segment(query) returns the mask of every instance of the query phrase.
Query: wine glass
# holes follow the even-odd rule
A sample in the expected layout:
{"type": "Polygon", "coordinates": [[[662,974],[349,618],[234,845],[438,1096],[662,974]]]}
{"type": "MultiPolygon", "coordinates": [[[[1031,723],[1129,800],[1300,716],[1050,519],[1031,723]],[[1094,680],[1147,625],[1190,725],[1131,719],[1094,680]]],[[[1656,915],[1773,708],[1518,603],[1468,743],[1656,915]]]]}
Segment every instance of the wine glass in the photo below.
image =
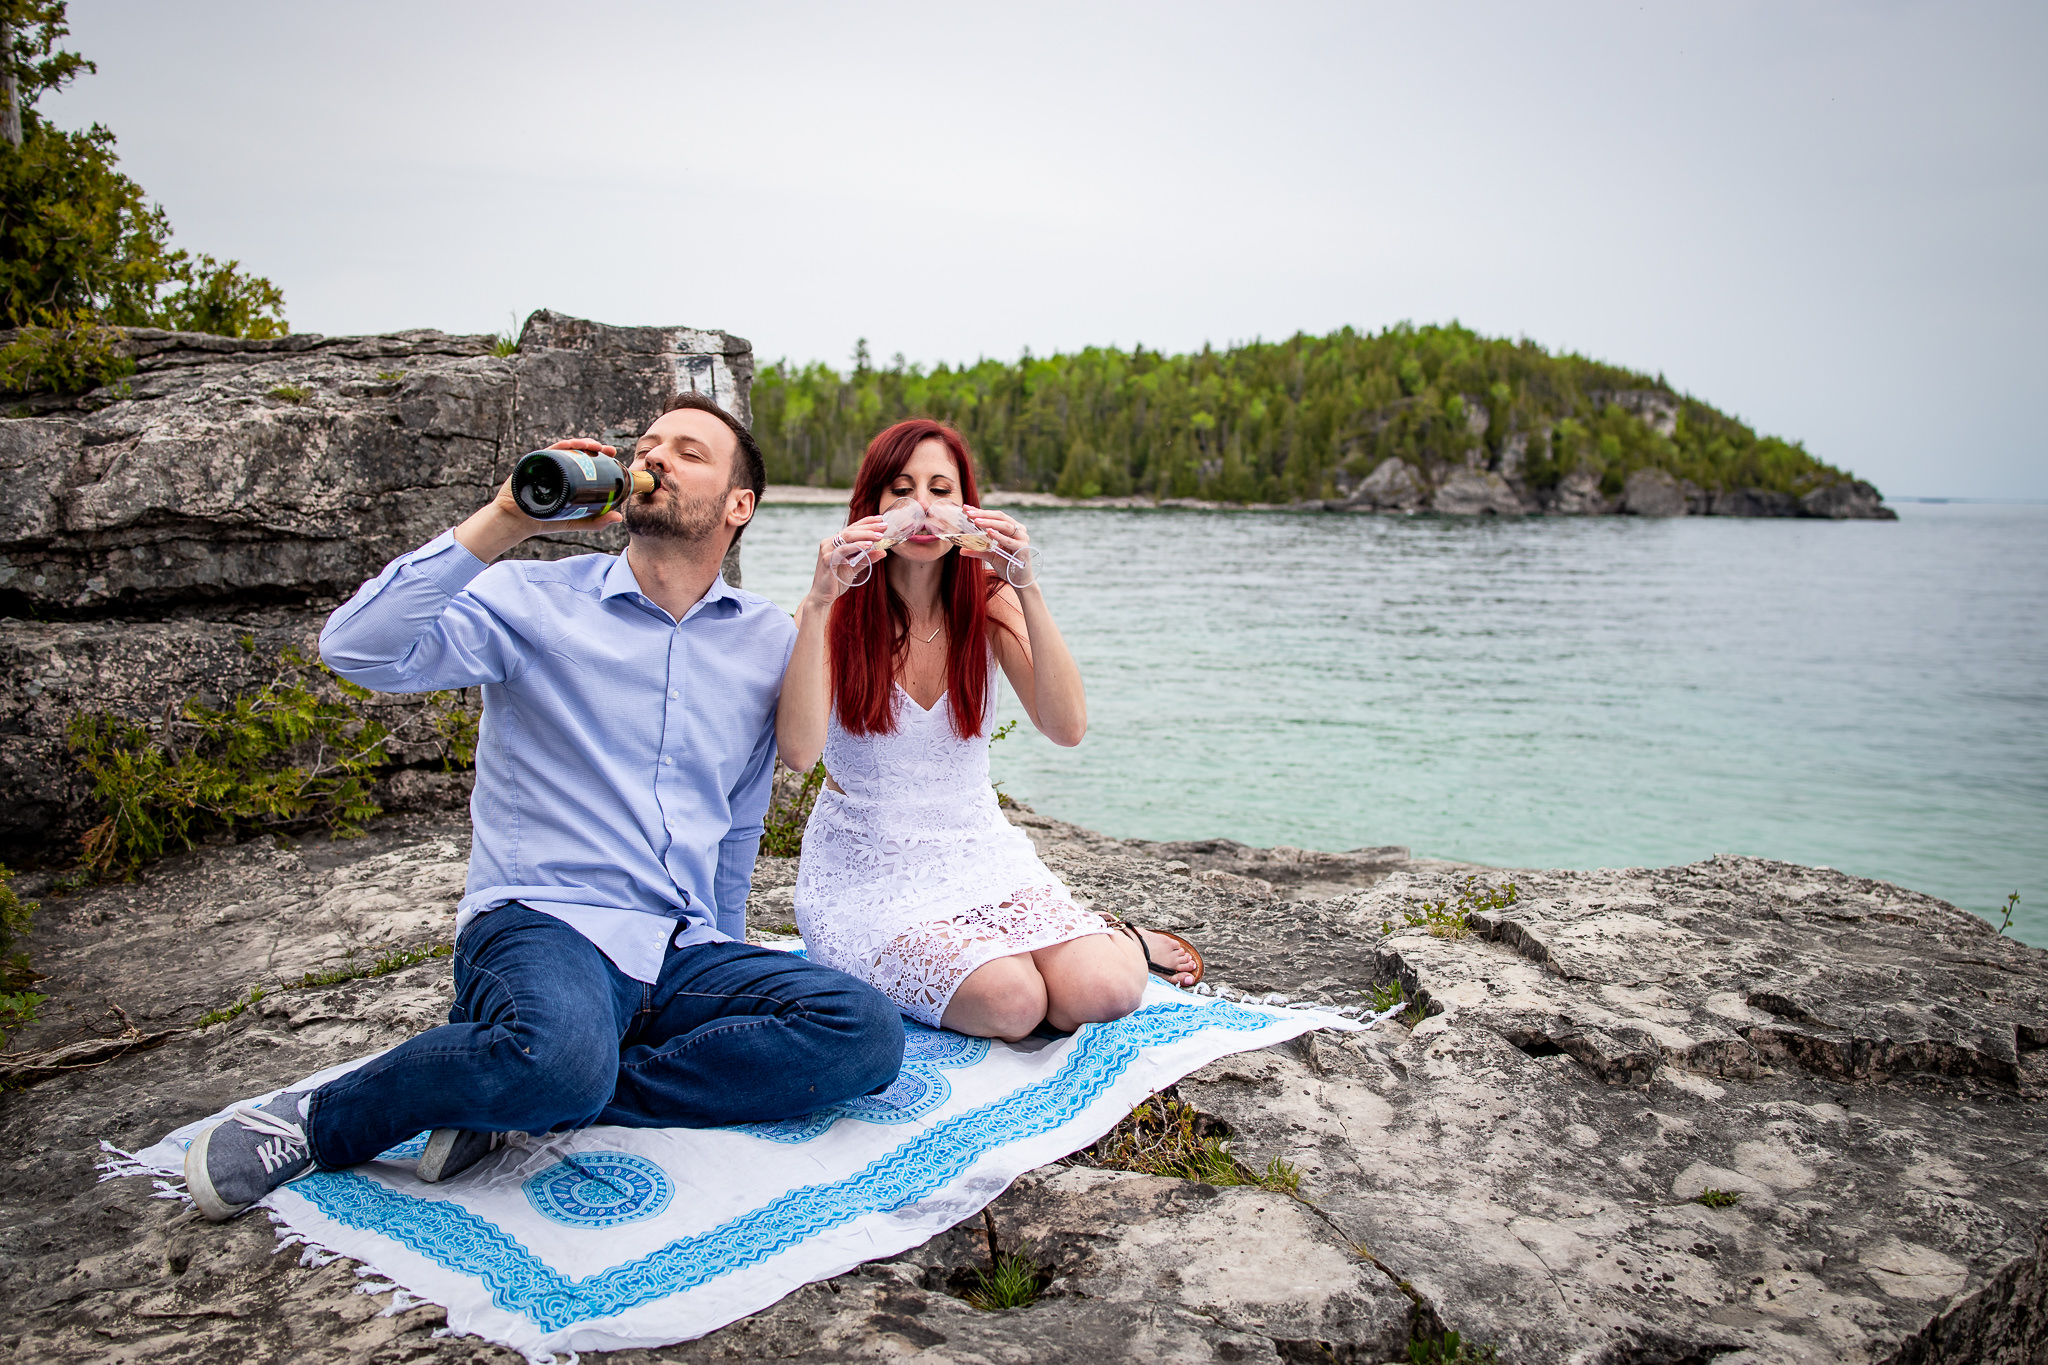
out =
{"type": "Polygon", "coordinates": [[[1030,586],[1036,579],[1038,551],[1027,545],[1020,554],[996,544],[987,530],[974,523],[959,503],[938,501],[924,513],[925,530],[967,552],[994,556],[999,562],[998,571],[1011,586],[1019,588],[1030,586]]]}
{"type": "Polygon", "coordinates": [[[834,578],[844,587],[858,587],[870,578],[877,554],[903,542],[917,531],[925,516],[924,509],[914,498],[904,497],[896,500],[881,514],[882,536],[874,542],[849,542],[835,536],[835,551],[831,563],[834,578]]]}

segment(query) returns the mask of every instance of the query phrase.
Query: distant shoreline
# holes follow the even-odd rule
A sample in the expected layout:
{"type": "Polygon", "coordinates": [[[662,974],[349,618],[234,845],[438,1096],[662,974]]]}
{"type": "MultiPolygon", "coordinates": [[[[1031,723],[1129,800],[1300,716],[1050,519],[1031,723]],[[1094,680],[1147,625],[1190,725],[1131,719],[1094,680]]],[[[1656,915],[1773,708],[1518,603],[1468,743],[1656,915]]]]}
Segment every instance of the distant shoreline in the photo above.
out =
{"type": "MultiPolygon", "coordinates": [[[[1290,512],[1330,512],[1403,516],[1469,516],[1493,513],[1444,512],[1432,507],[1396,508],[1342,500],[1310,500],[1288,503],[1243,503],[1183,498],[1154,499],[1141,495],[1074,498],[1038,491],[993,489],[984,491],[982,505],[994,507],[1089,508],[1095,509],[1290,512]]],[[[804,485],[768,484],[762,498],[762,506],[844,506],[851,489],[804,485]]],[[[1562,513],[1537,510],[1520,513],[1530,518],[1633,515],[1618,509],[1600,512],[1562,513]]],[[[1921,503],[2022,502],[2031,500],[1960,498],[1904,498],[1897,501],[1921,503]]],[[[1744,519],[1828,519],[1789,516],[1744,519]]]]}
{"type": "MultiPolygon", "coordinates": [[[[1327,506],[1321,500],[1287,504],[1219,502],[1194,499],[1165,499],[1156,501],[1142,496],[1071,498],[1044,492],[994,489],[985,491],[981,505],[990,506],[1132,509],[1172,508],[1202,510],[1322,511],[1327,506]]],[[[772,484],[766,487],[762,500],[763,505],[845,506],[850,489],[772,484]]]]}

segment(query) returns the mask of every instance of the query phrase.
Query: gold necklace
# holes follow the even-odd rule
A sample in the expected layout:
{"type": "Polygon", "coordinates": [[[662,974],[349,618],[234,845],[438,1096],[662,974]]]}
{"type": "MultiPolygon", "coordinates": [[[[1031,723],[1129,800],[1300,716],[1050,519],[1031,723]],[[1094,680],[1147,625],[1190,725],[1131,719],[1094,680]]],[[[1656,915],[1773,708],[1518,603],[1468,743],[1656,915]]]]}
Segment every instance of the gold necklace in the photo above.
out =
{"type": "Polygon", "coordinates": [[[945,622],[941,619],[940,624],[934,630],[930,636],[924,637],[924,643],[929,644],[933,642],[937,636],[944,628],[945,622]]]}

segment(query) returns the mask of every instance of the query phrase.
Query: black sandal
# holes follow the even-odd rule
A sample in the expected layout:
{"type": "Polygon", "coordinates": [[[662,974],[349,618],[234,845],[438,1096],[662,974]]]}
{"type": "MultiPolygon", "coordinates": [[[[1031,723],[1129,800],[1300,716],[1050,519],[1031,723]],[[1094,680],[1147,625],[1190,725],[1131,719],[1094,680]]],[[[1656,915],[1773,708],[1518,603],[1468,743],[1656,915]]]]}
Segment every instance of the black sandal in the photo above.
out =
{"type": "MultiPolygon", "coordinates": [[[[1129,934],[1138,945],[1145,960],[1148,971],[1170,981],[1186,969],[1174,969],[1152,961],[1142,934],[1136,927],[1118,918],[1105,916],[1112,929],[1129,934]]],[[[1188,939],[1169,931],[1155,929],[1150,932],[1169,939],[1180,945],[1194,960],[1196,964],[1191,973],[1193,980],[1189,985],[1200,984],[1205,974],[1205,962],[1202,955],[1188,939]]]]}

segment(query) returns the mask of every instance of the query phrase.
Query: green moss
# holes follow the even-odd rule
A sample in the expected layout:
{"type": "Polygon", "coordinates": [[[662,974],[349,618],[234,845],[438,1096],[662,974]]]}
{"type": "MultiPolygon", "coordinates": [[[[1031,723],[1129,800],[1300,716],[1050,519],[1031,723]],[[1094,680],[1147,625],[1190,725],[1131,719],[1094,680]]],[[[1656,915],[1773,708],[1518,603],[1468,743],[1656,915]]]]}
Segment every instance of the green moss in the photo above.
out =
{"type": "Polygon", "coordinates": [[[1411,1365],[1495,1365],[1498,1359],[1498,1348],[1491,1344],[1477,1345],[1464,1342],[1457,1331],[1446,1331],[1439,1336],[1419,1333],[1409,1341],[1408,1358],[1411,1365]]]}
{"type": "Polygon", "coordinates": [[[298,980],[280,989],[304,989],[328,986],[352,980],[380,977],[432,960],[447,958],[452,955],[452,944],[440,944],[423,948],[390,950],[366,967],[354,966],[355,948],[346,952],[343,966],[318,973],[308,972],[298,980]]]}
{"type": "Polygon", "coordinates": [[[1742,1197],[1740,1193],[1724,1191],[1716,1188],[1709,1188],[1702,1191],[1693,1201],[1710,1208],[1723,1208],[1732,1207],[1740,1203],[1742,1197]]]}
{"type": "Polygon", "coordinates": [[[304,386],[286,384],[273,387],[266,396],[295,405],[305,403],[312,395],[312,390],[304,386]]]}
{"type": "Polygon", "coordinates": [[[254,986],[243,996],[227,1005],[205,1013],[194,1024],[201,1029],[231,1021],[268,996],[286,991],[323,988],[351,981],[381,977],[427,962],[452,957],[452,944],[436,944],[418,948],[390,950],[367,965],[356,965],[356,949],[348,950],[340,967],[321,972],[306,972],[298,980],[274,986],[254,986]]]}
{"type": "Polygon", "coordinates": [[[202,1029],[221,1023],[229,1022],[238,1017],[250,1007],[268,996],[271,991],[261,986],[250,987],[246,995],[226,1006],[206,1013],[195,1022],[195,1027],[202,1029]]]}

